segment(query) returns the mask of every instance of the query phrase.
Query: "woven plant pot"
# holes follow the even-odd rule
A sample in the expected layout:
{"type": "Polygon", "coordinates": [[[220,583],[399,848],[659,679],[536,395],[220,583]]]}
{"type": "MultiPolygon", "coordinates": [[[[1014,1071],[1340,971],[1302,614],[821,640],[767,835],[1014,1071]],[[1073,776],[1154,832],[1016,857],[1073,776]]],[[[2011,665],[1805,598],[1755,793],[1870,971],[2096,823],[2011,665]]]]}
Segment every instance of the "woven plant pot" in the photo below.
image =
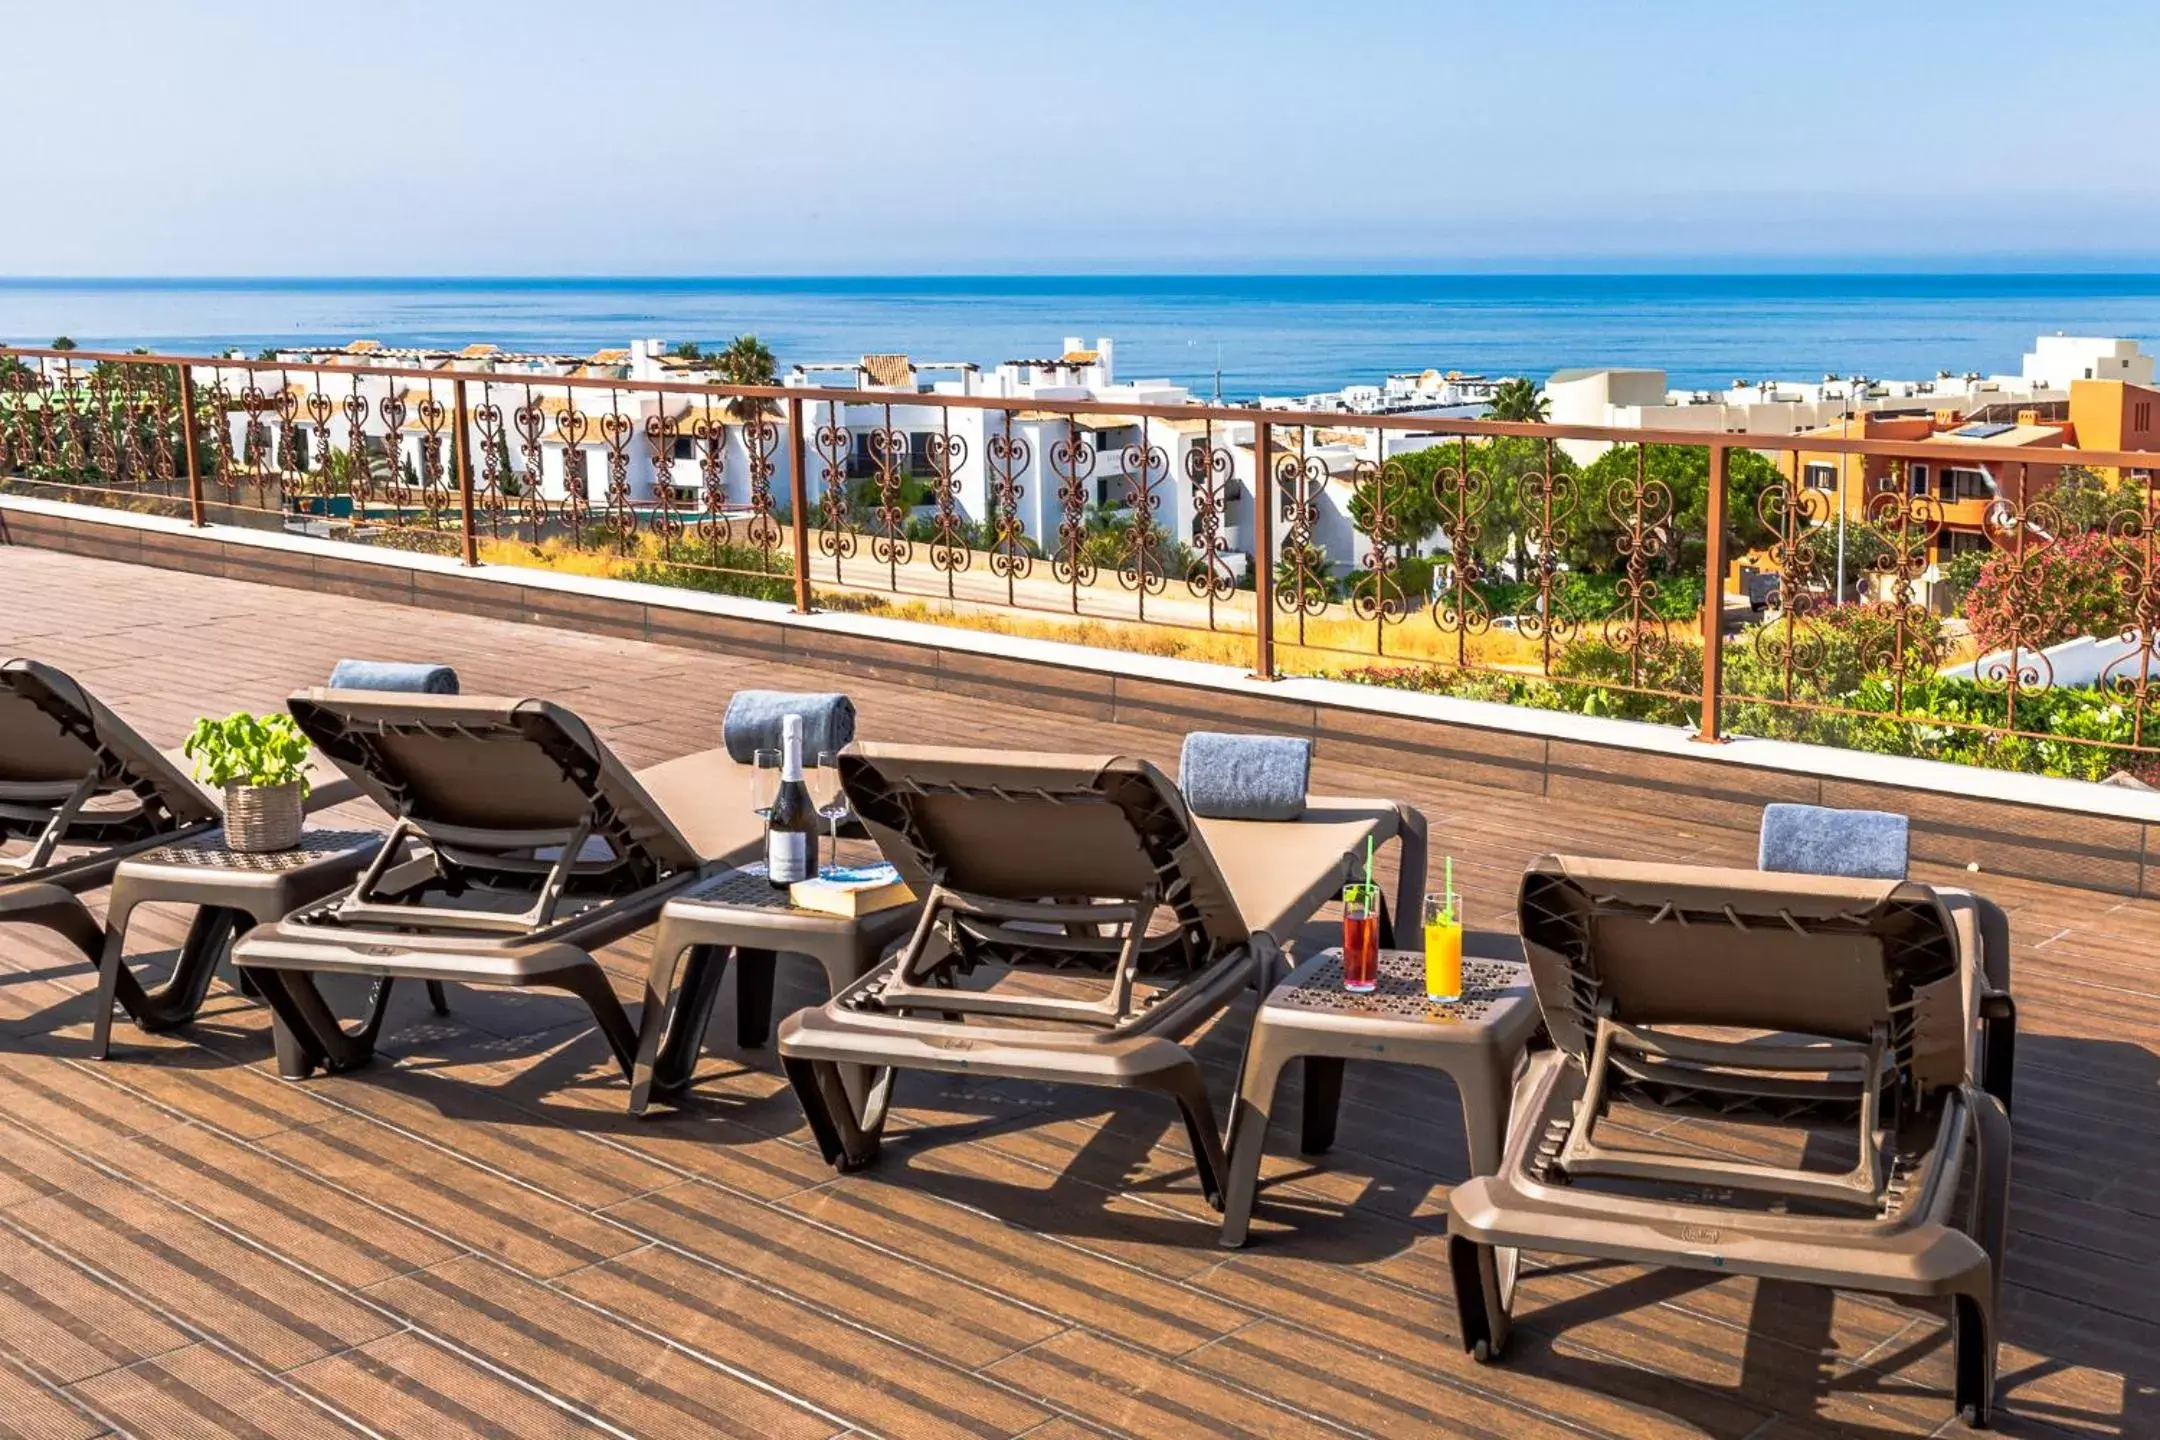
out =
{"type": "Polygon", "coordinates": [[[297,781],[274,787],[228,784],[225,788],[225,828],[227,843],[232,850],[244,853],[267,853],[292,849],[300,842],[303,826],[303,784],[297,781]]]}

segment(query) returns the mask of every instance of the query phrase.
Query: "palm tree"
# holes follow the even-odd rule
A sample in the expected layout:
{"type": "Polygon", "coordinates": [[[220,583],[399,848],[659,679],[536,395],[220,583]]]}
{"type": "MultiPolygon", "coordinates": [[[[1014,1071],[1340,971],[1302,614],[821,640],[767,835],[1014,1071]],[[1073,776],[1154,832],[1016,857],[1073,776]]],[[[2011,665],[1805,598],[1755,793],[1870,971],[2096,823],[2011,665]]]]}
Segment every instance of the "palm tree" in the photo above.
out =
{"type": "MultiPolygon", "coordinates": [[[[771,350],[754,333],[736,336],[727,347],[712,356],[712,370],[723,384],[747,386],[770,386],[778,384],[776,362],[771,350]]],[[[728,410],[739,422],[750,415],[770,413],[776,409],[772,401],[738,398],[728,402],[728,410]]]]}
{"type": "Polygon", "coordinates": [[[1521,377],[1501,381],[1495,388],[1487,412],[1487,418],[1500,421],[1538,423],[1548,419],[1550,403],[1532,381],[1521,377]]]}

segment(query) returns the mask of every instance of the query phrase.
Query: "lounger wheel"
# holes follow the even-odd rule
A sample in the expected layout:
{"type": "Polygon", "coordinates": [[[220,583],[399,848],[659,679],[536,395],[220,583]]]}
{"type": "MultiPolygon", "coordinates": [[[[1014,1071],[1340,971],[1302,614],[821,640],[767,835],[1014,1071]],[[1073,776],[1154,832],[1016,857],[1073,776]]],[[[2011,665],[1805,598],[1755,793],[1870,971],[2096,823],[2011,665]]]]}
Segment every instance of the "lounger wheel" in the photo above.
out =
{"type": "Polygon", "coordinates": [[[1465,1350],[1480,1364],[1496,1363],[1504,1352],[1510,1334],[1516,1251],[1507,1251],[1458,1236],[1448,1238],[1448,1256],[1465,1350]]]}
{"type": "Polygon", "coordinates": [[[1481,1364],[1495,1363],[1500,1357],[1499,1351],[1495,1349],[1491,1341],[1481,1337],[1474,1344],[1471,1351],[1474,1362],[1481,1364]]]}

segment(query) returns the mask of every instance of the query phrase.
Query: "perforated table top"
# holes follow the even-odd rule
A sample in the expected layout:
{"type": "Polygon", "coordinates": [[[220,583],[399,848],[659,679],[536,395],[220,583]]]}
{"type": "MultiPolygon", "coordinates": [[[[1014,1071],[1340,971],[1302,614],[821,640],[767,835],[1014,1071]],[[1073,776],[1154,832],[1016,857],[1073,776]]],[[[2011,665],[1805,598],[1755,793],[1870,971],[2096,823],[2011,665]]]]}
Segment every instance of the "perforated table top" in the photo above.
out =
{"type": "Polygon", "coordinates": [[[295,871],[327,860],[377,848],[385,838],[379,832],[363,830],[308,829],[294,848],[272,852],[242,852],[230,848],[224,831],[219,828],[131,857],[126,866],[158,866],[268,874],[295,871]]]}
{"type": "Polygon", "coordinates": [[[1519,963],[1466,958],[1463,963],[1463,994],[1454,1003],[1433,1002],[1426,995],[1423,954],[1415,951],[1383,950],[1379,953],[1378,982],[1372,993],[1354,993],[1344,989],[1340,950],[1328,950],[1304,966],[1268,995],[1267,1006],[1350,1017],[1365,1016],[1390,1021],[1425,1020],[1443,1024],[1489,1022],[1502,1002],[1513,998],[1527,1004],[1528,967],[1519,963]]]}

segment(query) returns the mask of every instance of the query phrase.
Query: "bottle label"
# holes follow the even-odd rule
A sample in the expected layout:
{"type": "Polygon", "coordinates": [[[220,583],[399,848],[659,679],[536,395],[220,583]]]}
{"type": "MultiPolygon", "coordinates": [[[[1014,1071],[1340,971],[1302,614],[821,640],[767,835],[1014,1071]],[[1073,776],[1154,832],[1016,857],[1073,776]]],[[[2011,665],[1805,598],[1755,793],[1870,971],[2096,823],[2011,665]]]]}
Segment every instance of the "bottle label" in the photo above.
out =
{"type": "Polygon", "coordinates": [[[774,830],[767,834],[767,869],[769,879],[775,884],[792,884],[809,878],[808,850],[810,837],[805,833],[774,830]]]}

